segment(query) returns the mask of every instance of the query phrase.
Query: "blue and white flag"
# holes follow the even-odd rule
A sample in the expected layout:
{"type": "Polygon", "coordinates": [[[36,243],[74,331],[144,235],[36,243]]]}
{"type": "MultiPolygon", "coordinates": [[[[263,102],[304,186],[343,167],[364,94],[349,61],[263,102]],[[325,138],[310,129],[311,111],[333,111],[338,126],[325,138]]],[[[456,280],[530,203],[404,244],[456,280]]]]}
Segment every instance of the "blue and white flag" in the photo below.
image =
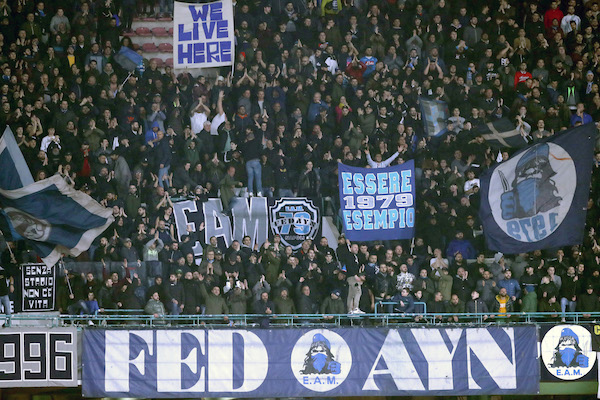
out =
{"type": "Polygon", "coordinates": [[[8,127],[0,141],[0,205],[9,229],[14,240],[26,239],[47,265],[52,266],[59,260],[62,254],[77,256],[88,249],[94,239],[106,229],[114,220],[111,209],[102,206],[88,195],[69,186],[59,174],[35,183],[11,131],[8,127]]]}
{"type": "Polygon", "coordinates": [[[34,181],[29,169],[10,128],[6,127],[3,135],[0,139],[0,188],[8,190],[16,189],[33,183],[34,181]]]}
{"type": "Polygon", "coordinates": [[[357,168],[338,163],[339,190],[344,232],[348,239],[361,241],[406,239],[414,237],[415,225],[415,186],[414,159],[403,164],[384,168],[357,168]]]}
{"type": "Polygon", "coordinates": [[[436,137],[443,135],[447,132],[447,121],[449,117],[448,107],[446,102],[437,100],[427,99],[420,96],[419,101],[421,111],[421,115],[424,126],[425,132],[427,136],[436,137]]]}
{"type": "Polygon", "coordinates": [[[481,178],[481,201],[480,214],[488,246],[492,250],[512,254],[581,243],[583,239],[592,167],[596,128],[595,124],[591,123],[567,130],[546,140],[521,150],[508,160],[487,171],[481,178]]]}
{"type": "Polygon", "coordinates": [[[46,264],[50,266],[55,264],[60,258],[62,254],[77,256],[88,249],[94,239],[111,225],[114,219],[112,215],[112,209],[104,207],[87,195],[70,187],[60,175],[55,175],[47,179],[39,181],[22,188],[11,190],[0,189],[0,202],[8,221],[20,236],[30,241],[33,246],[46,264]]]}
{"type": "Polygon", "coordinates": [[[174,1],[174,28],[173,59],[175,68],[202,68],[232,65],[234,60],[234,48],[235,44],[233,12],[232,0],[221,0],[212,2],[192,4],[174,1]]]}

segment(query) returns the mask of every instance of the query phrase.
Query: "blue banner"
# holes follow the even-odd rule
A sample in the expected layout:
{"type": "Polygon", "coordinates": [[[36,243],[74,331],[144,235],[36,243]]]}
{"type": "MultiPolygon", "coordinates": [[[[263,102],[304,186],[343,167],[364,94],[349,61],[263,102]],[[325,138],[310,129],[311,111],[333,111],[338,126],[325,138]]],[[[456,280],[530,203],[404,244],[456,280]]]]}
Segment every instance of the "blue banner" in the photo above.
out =
{"type": "Polygon", "coordinates": [[[405,163],[390,167],[373,169],[352,167],[338,163],[338,172],[340,200],[343,222],[343,231],[348,239],[365,241],[374,240],[385,240],[408,239],[414,237],[415,225],[415,186],[414,159],[405,163]]]}
{"type": "Polygon", "coordinates": [[[595,124],[591,123],[575,128],[569,129],[532,146],[525,148],[514,155],[508,160],[487,171],[481,178],[481,198],[480,215],[489,249],[511,254],[533,251],[539,249],[554,248],[582,243],[583,238],[592,167],[596,128],[595,124]]]}
{"type": "Polygon", "coordinates": [[[335,329],[209,330],[103,330],[89,329],[84,331],[82,385],[85,397],[133,397],[162,398],[202,396],[207,397],[396,396],[523,394],[533,394],[539,391],[540,366],[537,356],[537,331],[534,325],[517,327],[457,328],[399,328],[335,329]]]}

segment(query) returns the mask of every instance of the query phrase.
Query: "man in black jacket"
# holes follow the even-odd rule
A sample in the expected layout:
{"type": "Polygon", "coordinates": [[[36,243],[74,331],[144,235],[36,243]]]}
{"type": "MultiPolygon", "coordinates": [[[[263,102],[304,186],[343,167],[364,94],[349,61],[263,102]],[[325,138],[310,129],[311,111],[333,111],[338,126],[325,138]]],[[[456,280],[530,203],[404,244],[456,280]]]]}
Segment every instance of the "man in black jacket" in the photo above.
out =
{"type": "Polygon", "coordinates": [[[261,328],[268,328],[270,323],[270,315],[274,312],[275,308],[274,304],[269,298],[269,294],[266,290],[261,293],[261,298],[254,303],[253,307],[253,311],[255,314],[264,315],[264,316],[257,319],[257,321],[261,328]]]}
{"type": "Polygon", "coordinates": [[[171,273],[169,278],[169,282],[165,285],[166,298],[162,301],[165,301],[165,306],[171,315],[178,315],[182,312],[184,305],[184,292],[183,285],[179,283],[177,275],[175,273],[171,273]]]}

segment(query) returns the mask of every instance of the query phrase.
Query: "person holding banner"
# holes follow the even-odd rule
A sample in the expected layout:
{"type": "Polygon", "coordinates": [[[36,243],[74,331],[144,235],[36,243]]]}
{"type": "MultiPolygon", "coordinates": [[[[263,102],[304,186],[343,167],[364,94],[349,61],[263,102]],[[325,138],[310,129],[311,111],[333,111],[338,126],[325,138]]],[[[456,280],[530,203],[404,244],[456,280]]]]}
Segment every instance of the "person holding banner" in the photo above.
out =
{"type": "MultiPolygon", "coordinates": [[[[384,168],[388,166],[399,156],[401,149],[399,145],[398,150],[394,154],[384,161],[382,161],[382,154],[375,154],[375,160],[373,160],[370,154],[368,147],[365,148],[364,152],[366,155],[368,164],[372,168],[384,168]]],[[[368,136],[367,139],[368,141],[368,136]]]]}

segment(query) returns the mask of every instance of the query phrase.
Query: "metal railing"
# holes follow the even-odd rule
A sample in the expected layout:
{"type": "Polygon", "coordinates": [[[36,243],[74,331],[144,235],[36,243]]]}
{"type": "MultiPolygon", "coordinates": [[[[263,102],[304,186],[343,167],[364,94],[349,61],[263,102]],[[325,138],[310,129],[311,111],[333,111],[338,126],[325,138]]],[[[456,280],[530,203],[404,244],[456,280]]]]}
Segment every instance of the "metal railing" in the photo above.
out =
{"type": "Polygon", "coordinates": [[[15,314],[11,316],[0,315],[0,324],[24,326],[44,326],[51,327],[75,325],[80,326],[97,326],[110,328],[127,327],[175,327],[186,326],[218,328],[237,327],[247,328],[260,326],[262,321],[268,317],[271,327],[298,327],[317,326],[324,327],[347,326],[395,326],[409,324],[450,325],[482,325],[511,323],[516,324],[527,324],[531,323],[544,324],[555,324],[562,321],[576,324],[596,321],[600,321],[600,312],[588,313],[575,312],[555,313],[540,312],[530,313],[513,312],[508,314],[489,313],[485,314],[455,313],[412,313],[408,314],[394,313],[340,314],[288,314],[268,315],[246,314],[222,315],[168,315],[157,317],[143,314],[143,310],[112,310],[112,312],[97,315],[15,314]]]}

